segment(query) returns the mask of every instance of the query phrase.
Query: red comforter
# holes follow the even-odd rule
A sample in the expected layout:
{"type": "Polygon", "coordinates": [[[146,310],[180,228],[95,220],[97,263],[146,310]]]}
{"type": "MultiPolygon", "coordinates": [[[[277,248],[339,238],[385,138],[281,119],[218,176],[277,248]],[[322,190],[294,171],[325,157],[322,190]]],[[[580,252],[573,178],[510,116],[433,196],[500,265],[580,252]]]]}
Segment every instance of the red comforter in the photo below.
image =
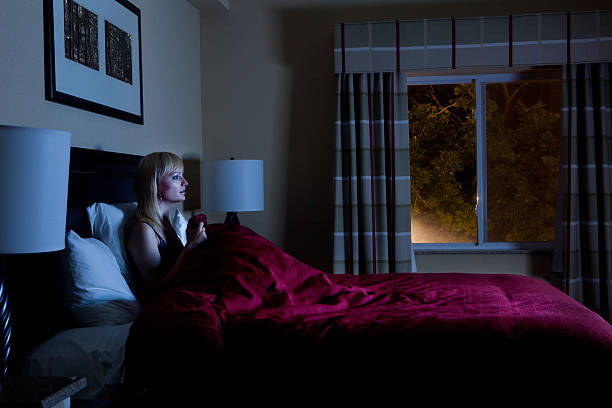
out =
{"type": "Polygon", "coordinates": [[[524,276],[485,274],[397,274],[358,276],[329,274],[303,264],[245,226],[215,223],[208,227],[209,240],[182,262],[179,273],[165,291],[146,305],[133,324],[127,346],[127,378],[145,384],[165,384],[180,377],[230,375],[234,378],[254,379],[263,372],[295,375],[319,367],[333,368],[335,375],[347,376],[374,367],[418,367],[415,363],[431,365],[433,361],[475,364],[489,363],[496,367],[540,361],[610,361],[612,354],[612,327],[596,314],[545,282],[524,276]]]}

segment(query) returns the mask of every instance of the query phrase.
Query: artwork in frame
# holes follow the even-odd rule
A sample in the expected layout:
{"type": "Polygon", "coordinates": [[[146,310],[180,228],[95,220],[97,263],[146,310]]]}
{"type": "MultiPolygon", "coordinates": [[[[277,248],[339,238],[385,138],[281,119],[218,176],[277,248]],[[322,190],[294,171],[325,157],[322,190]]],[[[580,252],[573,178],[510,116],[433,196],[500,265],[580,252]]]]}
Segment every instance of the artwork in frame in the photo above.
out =
{"type": "Polygon", "coordinates": [[[45,99],[143,125],[142,65],[141,50],[141,25],[140,10],[127,0],[44,0],[45,48],[45,99]]]}

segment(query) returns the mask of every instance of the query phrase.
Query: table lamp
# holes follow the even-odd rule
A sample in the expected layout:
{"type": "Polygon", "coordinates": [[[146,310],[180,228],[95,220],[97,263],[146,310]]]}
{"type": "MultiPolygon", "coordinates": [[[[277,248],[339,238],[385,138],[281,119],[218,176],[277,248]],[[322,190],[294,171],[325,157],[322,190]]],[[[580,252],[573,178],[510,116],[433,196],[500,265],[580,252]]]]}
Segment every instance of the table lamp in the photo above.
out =
{"type": "Polygon", "coordinates": [[[10,347],[11,327],[10,320],[11,312],[5,280],[6,271],[5,254],[21,254],[57,251],[65,248],[65,236],[70,145],[71,133],[64,131],[13,126],[0,125],[0,259],[0,330],[2,353],[0,357],[0,376],[6,376],[10,347]]]}
{"type": "Polygon", "coordinates": [[[225,223],[240,223],[236,212],[257,211],[264,211],[263,160],[236,160],[232,159],[228,160],[205,161],[202,166],[202,174],[201,179],[203,183],[202,194],[202,209],[227,212],[225,223]]]}

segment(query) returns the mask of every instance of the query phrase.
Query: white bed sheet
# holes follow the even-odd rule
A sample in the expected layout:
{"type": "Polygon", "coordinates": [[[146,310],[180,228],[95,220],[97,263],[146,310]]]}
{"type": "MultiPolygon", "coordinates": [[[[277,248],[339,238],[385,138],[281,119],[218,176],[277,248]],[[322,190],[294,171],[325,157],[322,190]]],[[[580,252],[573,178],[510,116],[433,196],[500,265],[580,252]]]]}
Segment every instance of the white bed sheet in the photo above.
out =
{"type": "Polygon", "coordinates": [[[124,368],[125,346],[131,323],[121,325],[111,326],[78,328],[62,331],[38,346],[28,355],[22,367],[22,375],[35,376],[72,376],[87,377],[87,386],[73,397],[80,399],[102,399],[112,396],[113,387],[123,382],[124,368]]]}

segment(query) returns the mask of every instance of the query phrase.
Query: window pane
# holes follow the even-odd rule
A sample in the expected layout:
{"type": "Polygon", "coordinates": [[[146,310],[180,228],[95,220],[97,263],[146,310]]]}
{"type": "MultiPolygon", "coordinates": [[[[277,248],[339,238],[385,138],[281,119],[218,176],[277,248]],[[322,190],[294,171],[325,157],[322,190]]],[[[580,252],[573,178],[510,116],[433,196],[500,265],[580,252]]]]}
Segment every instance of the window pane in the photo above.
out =
{"type": "Polygon", "coordinates": [[[487,105],[486,141],[487,147],[487,219],[488,241],[552,241],[554,237],[559,158],[561,81],[513,82],[490,84],[486,85],[487,105]]]}
{"type": "Polygon", "coordinates": [[[475,88],[473,84],[468,84],[408,86],[409,105],[411,202],[412,241],[416,243],[440,243],[477,242],[477,218],[475,212],[477,190],[476,171],[476,126],[474,118],[475,104],[475,88]]]}

